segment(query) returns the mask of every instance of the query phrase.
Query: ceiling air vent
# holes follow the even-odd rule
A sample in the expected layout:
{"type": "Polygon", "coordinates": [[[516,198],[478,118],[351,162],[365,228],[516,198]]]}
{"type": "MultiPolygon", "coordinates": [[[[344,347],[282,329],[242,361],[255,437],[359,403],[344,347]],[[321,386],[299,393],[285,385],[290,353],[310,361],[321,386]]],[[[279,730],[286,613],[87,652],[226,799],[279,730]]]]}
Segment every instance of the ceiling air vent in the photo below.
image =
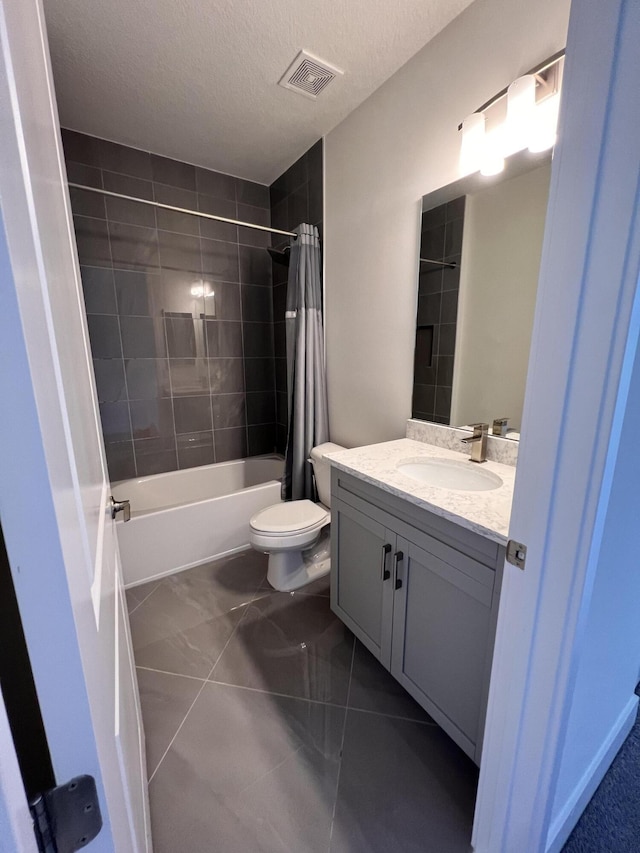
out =
{"type": "Polygon", "coordinates": [[[341,76],[344,72],[336,67],[303,50],[302,49],[280,80],[279,83],[282,87],[296,91],[305,96],[314,100],[336,76],[341,76]]]}

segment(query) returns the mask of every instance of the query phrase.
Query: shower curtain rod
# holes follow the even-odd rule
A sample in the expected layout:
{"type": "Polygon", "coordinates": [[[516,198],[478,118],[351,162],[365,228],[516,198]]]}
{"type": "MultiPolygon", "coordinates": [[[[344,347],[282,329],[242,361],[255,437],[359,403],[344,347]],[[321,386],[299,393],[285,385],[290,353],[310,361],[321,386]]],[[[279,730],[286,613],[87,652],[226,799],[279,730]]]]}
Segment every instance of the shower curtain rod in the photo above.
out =
{"type": "Polygon", "coordinates": [[[87,186],[75,183],[69,182],[68,186],[74,188],[97,193],[111,197],[132,201],[153,206],[159,208],[203,218],[227,223],[263,231],[298,238],[296,233],[273,228],[236,220],[220,216],[178,207],[149,200],[109,191],[99,188],[87,186]]]}
{"type": "Polygon", "coordinates": [[[420,262],[425,263],[429,263],[448,267],[449,268],[456,268],[457,264],[454,262],[447,262],[436,260],[429,259],[425,258],[419,258],[420,262]]]}

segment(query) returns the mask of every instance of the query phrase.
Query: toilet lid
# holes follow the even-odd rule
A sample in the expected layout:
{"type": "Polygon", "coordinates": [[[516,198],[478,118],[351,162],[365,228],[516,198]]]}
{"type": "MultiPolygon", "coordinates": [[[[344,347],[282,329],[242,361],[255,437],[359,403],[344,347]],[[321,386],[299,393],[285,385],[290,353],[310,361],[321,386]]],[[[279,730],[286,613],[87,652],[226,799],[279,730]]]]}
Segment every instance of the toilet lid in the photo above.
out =
{"type": "Polygon", "coordinates": [[[251,518],[250,525],[255,530],[266,533],[274,533],[299,532],[322,523],[328,516],[327,510],[321,506],[309,500],[296,500],[273,505],[259,512],[251,518]]]}

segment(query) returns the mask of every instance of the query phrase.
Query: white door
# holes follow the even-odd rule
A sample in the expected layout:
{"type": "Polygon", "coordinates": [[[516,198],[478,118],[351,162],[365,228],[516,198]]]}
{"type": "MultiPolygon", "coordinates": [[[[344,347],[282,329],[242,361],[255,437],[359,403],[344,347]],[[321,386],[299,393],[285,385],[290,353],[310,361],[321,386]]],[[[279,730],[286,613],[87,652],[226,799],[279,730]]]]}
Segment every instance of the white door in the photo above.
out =
{"type": "Polygon", "coordinates": [[[90,849],[123,853],[151,850],[142,728],[115,531],[107,505],[110,493],[91,364],[43,13],[40,0],[0,0],[0,515],[57,783],[86,772],[96,778],[105,826],[90,849]]]}

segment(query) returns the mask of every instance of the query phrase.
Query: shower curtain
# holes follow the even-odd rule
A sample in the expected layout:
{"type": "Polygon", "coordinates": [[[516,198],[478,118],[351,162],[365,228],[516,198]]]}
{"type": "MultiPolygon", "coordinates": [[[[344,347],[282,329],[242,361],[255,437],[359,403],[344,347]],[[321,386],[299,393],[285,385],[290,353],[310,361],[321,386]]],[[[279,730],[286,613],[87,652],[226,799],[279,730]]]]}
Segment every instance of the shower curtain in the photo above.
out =
{"type": "Polygon", "coordinates": [[[299,236],[291,241],[291,245],[285,321],[286,329],[288,411],[288,432],[282,493],[284,500],[315,499],[312,468],[309,458],[312,448],[328,440],[328,417],[322,317],[322,293],[319,234],[316,227],[302,223],[294,231],[299,236]]]}

